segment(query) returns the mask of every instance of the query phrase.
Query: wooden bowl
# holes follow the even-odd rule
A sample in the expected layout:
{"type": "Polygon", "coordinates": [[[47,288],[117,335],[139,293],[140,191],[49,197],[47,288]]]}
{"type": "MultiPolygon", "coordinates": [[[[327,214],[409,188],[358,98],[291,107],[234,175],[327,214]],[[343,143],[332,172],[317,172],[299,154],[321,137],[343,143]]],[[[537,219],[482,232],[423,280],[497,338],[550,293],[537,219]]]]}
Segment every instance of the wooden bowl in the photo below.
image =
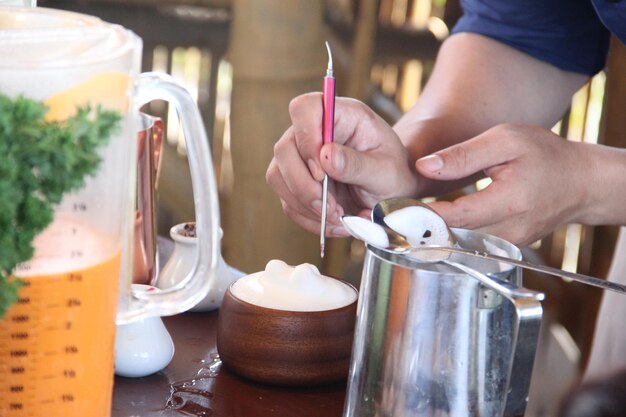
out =
{"type": "Polygon", "coordinates": [[[313,386],[346,380],[348,372],[355,322],[357,301],[334,310],[306,312],[280,310],[262,307],[246,302],[233,295],[230,286],[226,292],[220,308],[217,333],[217,349],[224,366],[238,375],[263,383],[296,386],[313,386]]]}

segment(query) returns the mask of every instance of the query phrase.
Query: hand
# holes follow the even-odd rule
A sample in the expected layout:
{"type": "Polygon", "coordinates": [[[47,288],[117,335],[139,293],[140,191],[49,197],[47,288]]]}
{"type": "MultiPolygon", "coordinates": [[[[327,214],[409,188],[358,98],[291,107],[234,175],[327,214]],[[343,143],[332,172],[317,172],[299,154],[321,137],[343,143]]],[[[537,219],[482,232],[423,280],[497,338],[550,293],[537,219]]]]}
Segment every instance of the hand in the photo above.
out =
{"type": "Polygon", "coordinates": [[[414,196],[417,189],[417,175],[410,161],[406,150],[391,127],[362,102],[346,98],[337,98],[335,104],[334,143],[322,146],[322,97],[320,93],[312,93],[298,96],[290,103],[289,110],[293,125],[286,131],[274,147],[274,155],[266,174],[266,180],[280,198],[284,212],[294,221],[310,232],[319,233],[320,229],[322,182],[325,172],[332,180],[329,187],[327,236],[346,236],[347,232],[341,226],[339,216],[345,213],[367,215],[375,203],[384,198],[395,196],[414,196]]]}
{"type": "Polygon", "coordinates": [[[582,218],[585,207],[589,205],[588,191],[595,185],[589,183],[589,171],[593,165],[589,160],[589,145],[565,141],[545,128],[523,125],[499,125],[472,139],[420,159],[416,163],[417,171],[423,176],[440,180],[451,180],[463,178],[482,171],[492,179],[492,183],[481,191],[461,197],[451,202],[439,201],[432,204],[432,208],[442,215],[449,226],[476,229],[499,236],[515,244],[526,245],[542,237],[560,225],[582,218]]]}

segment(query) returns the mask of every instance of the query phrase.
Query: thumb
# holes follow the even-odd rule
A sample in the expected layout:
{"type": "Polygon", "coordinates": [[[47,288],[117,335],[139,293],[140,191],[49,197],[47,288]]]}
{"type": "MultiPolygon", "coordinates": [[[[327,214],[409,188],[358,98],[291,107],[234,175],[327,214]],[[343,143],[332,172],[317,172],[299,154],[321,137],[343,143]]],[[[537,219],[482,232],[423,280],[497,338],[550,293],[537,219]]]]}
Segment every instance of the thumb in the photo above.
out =
{"type": "Polygon", "coordinates": [[[323,146],[321,150],[320,157],[322,168],[332,179],[342,183],[360,186],[364,186],[371,185],[372,177],[376,171],[376,160],[373,155],[355,150],[337,143],[331,143],[323,146]]]}

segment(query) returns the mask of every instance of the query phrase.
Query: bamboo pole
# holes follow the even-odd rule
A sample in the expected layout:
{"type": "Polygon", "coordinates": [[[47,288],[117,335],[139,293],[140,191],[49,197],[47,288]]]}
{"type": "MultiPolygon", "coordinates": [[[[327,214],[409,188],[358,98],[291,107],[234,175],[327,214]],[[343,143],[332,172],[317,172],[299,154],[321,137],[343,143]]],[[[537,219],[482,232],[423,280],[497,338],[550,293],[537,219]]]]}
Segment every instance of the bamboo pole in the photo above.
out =
{"type": "Polygon", "coordinates": [[[265,173],[273,154],[273,146],[290,124],[288,106],[291,99],[304,92],[320,90],[326,64],[322,18],[323,4],[321,0],[292,0],[288,2],[277,0],[233,0],[233,18],[228,56],[233,66],[233,85],[231,107],[231,143],[234,177],[232,194],[222,196],[222,223],[224,231],[222,250],[228,263],[246,272],[260,271],[270,259],[280,259],[290,264],[309,263],[320,264],[318,237],[303,230],[284,215],[277,197],[265,182],[265,173]]]}
{"type": "Polygon", "coordinates": [[[364,101],[368,100],[368,89],[372,64],[376,41],[377,25],[377,20],[379,5],[379,0],[361,0],[355,30],[354,43],[352,51],[350,74],[348,89],[348,95],[354,98],[364,101]]]}

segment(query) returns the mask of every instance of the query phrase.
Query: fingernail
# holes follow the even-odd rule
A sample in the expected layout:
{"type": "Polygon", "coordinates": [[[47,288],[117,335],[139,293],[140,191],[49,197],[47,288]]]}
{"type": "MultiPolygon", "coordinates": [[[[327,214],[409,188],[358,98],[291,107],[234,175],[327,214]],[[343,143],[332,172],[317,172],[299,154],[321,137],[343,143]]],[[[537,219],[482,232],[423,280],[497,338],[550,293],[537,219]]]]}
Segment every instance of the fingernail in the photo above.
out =
{"type": "Polygon", "coordinates": [[[316,213],[321,215],[322,207],[322,201],[320,200],[314,200],[311,204],[311,206],[316,213]]]}
{"type": "Polygon", "coordinates": [[[418,159],[417,163],[419,167],[425,170],[434,172],[439,170],[443,168],[444,164],[443,159],[438,155],[434,154],[418,159]]]}
{"type": "Polygon", "coordinates": [[[343,171],[345,166],[345,157],[342,151],[335,149],[333,153],[332,154],[332,158],[333,168],[338,171],[343,171]]]}

